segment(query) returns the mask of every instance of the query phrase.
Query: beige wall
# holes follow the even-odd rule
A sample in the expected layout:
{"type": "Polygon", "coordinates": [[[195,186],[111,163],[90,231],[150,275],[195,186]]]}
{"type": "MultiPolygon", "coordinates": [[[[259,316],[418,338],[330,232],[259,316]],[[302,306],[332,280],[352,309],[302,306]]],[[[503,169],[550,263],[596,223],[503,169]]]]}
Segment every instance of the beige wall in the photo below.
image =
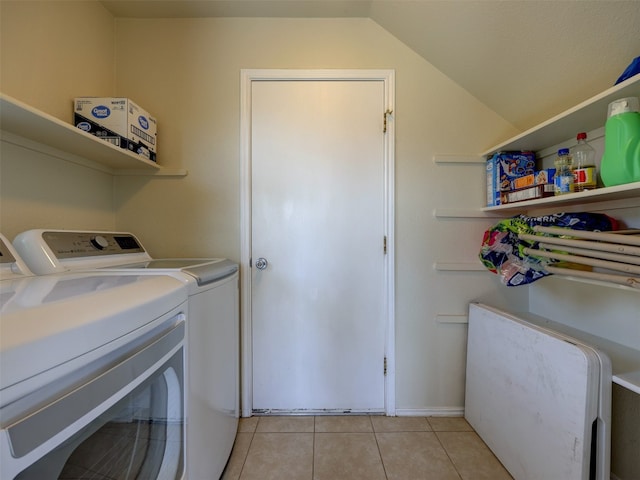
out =
{"type": "Polygon", "coordinates": [[[92,1],[24,1],[2,0],[0,4],[0,57],[2,64],[0,71],[0,89],[3,93],[19,99],[62,120],[72,122],[72,101],[74,97],[87,95],[100,96],[110,96],[114,94],[114,19],[99,3],[92,1]]]}
{"type": "MultiPolygon", "coordinates": [[[[396,264],[397,407],[405,412],[460,408],[463,404],[465,325],[436,323],[436,314],[465,314],[468,299],[492,297],[499,304],[507,303],[507,294],[483,273],[437,273],[432,266],[437,261],[475,261],[478,241],[487,221],[452,222],[435,219],[433,208],[475,208],[483,202],[482,167],[435,166],[431,158],[437,153],[477,153],[514,133],[513,128],[372,21],[365,19],[186,19],[147,20],[119,19],[114,21],[96,2],[2,2],[2,90],[7,93],[61,119],[70,118],[71,99],[77,95],[119,95],[134,99],[159,119],[159,162],[165,166],[189,169],[187,178],[117,177],[75,165],[3,140],[2,145],[2,230],[9,238],[28,228],[49,227],[133,230],[157,257],[184,255],[239,257],[239,102],[241,68],[390,68],[396,70],[396,264]],[[68,33],[89,24],[92,44],[68,33]],[[41,57],[40,46],[47,44],[47,62],[29,61],[41,57]],[[79,76],[72,75],[82,63],[92,66],[79,76]],[[86,45],[101,45],[102,56],[86,45]]],[[[526,302],[525,289],[508,293],[510,302],[526,302]]]]}
{"type": "MultiPolygon", "coordinates": [[[[496,285],[482,272],[440,275],[431,268],[435,261],[477,261],[477,250],[486,220],[468,223],[439,221],[431,215],[434,208],[458,207],[476,208],[483,203],[483,167],[436,166],[431,159],[435,153],[478,153],[515,132],[509,125],[375,23],[366,19],[117,19],[116,24],[117,92],[137,100],[159,118],[159,163],[189,170],[189,176],[179,179],[122,177],[117,179],[117,227],[123,230],[136,230],[154,255],[218,255],[240,260],[239,213],[239,139],[240,71],[244,68],[277,68],[314,69],[325,68],[396,69],[396,142],[397,407],[403,411],[463,407],[465,326],[436,323],[436,313],[465,314],[469,299],[494,293],[496,285]],[[143,56],[132,46],[137,42],[152,45],[143,56]]],[[[512,302],[526,298],[526,289],[508,293],[512,302]]]]}
{"type": "MultiPolygon", "coordinates": [[[[390,68],[396,70],[396,264],[397,407],[405,412],[462,408],[466,326],[436,323],[436,314],[465,314],[468,299],[493,297],[498,304],[506,303],[507,294],[483,273],[437,273],[432,266],[437,261],[475,261],[478,238],[487,222],[444,222],[433,217],[433,209],[453,206],[475,208],[483,202],[481,167],[437,167],[431,160],[436,153],[477,153],[514,133],[513,128],[372,21],[365,19],[189,19],[147,20],[119,19],[115,21],[96,2],[2,2],[2,91],[62,119],[70,118],[71,99],[78,95],[114,95],[131,97],[159,119],[159,163],[190,170],[186,178],[116,177],[64,162],[54,157],[2,141],[1,229],[10,238],[27,228],[48,227],[131,230],[139,234],[154,256],[195,255],[239,258],[239,89],[241,68],[390,68]],[[47,61],[32,62],[46,43],[47,61]],[[77,76],[78,65],[92,65],[77,76]],[[101,55],[87,45],[100,45],[101,55]],[[86,27],[85,35],[69,35],[86,27]]],[[[512,303],[526,300],[526,289],[507,295],[512,303]]]]}
{"type": "MultiPolygon", "coordinates": [[[[72,101],[75,96],[90,95],[114,95],[114,19],[98,2],[30,1],[15,1],[1,0],[0,8],[0,91],[67,122],[72,120],[72,101]]],[[[19,232],[32,228],[44,228],[113,229],[115,225],[115,213],[113,195],[113,179],[111,175],[67,162],[56,157],[56,152],[43,153],[35,150],[28,143],[14,144],[4,135],[0,147],[0,231],[11,239],[19,232]]]]}
{"type": "Polygon", "coordinates": [[[516,132],[502,120],[376,24],[366,19],[303,20],[285,19],[114,20],[98,2],[0,1],[0,90],[68,122],[71,117],[71,99],[80,95],[119,95],[132,97],[159,118],[159,163],[190,170],[187,178],[119,178],[60,160],[54,152],[45,153],[2,139],[0,155],[0,231],[11,238],[27,228],[49,227],[134,230],[155,255],[220,255],[239,260],[239,77],[241,68],[391,68],[396,70],[396,235],[397,239],[396,298],[397,407],[404,412],[424,412],[463,406],[464,347],[467,335],[464,325],[440,324],[434,320],[436,313],[465,314],[468,299],[479,298],[501,306],[510,303],[526,309],[527,290],[498,288],[496,279],[483,273],[436,273],[432,268],[434,261],[474,261],[485,221],[437,220],[433,215],[433,208],[475,208],[483,203],[482,172],[475,167],[433,165],[434,153],[478,153],[516,132]]]}

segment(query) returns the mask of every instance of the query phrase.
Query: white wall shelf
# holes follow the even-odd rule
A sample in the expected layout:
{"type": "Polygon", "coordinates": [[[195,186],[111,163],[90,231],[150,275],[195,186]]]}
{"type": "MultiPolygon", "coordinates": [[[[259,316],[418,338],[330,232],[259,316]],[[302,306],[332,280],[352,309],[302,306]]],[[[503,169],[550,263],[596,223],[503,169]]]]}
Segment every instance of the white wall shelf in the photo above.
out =
{"type": "Polygon", "coordinates": [[[442,313],[438,313],[435,317],[436,323],[447,324],[468,324],[468,315],[450,314],[442,313]]]}
{"type": "MultiPolygon", "coordinates": [[[[606,121],[608,104],[616,99],[633,96],[640,97],[640,74],[631,78],[540,124],[519,135],[493,147],[484,153],[484,157],[488,157],[499,151],[531,151],[538,152],[574,137],[578,131],[591,131],[602,127],[606,121]]],[[[564,208],[577,205],[583,205],[622,200],[635,202],[632,206],[640,204],[640,181],[629,184],[603,188],[585,192],[581,192],[514,203],[493,207],[482,208],[482,212],[522,213],[532,209],[564,208]]]]}
{"type": "Polygon", "coordinates": [[[433,216],[436,218],[452,218],[475,219],[484,219],[499,218],[502,216],[497,214],[492,214],[489,212],[485,212],[481,209],[457,208],[437,208],[433,210],[433,216]]]}
{"type": "Polygon", "coordinates": [[[0,94],[0,128],[2,132],[2,139],[17,143],[16,136],[56,150],[59,156],[79,164],[76,158],[82,158],[89,161],[82,163],[89,167],[93,166],[98,170],[116,174],[123,173],[154,176],[158,175],[183,176],[188,172],[184,170],[169,170],[143,157],[120,148],[89,134],[46,113],[36,109],[7,95],[0,94]]]}
{"type": "Polygon", "coordinates": [[[486,162],[484,157],[480,155],[457,155],[437,154],[433,156],[433,164],[452,164],[477,165],[484,166],[486,162]]]}
{"type": "Polygon", "coordinates": [[[640,98],[640,75],[637,75],[617,85],[534,127],[504,142],[493,147],[484,153],[485,157],[499,151],[538,151],[550,146],[558,144],[572,138],[580,131],[591,131],[603,126],[606,122],[608,105],[612,101],[622,98],[635,96],[640,98]]]}
{"type": "MultiPolygon", "coordinates": [[[[640,97],[640,74],[631,78],[520,134],[486,151],[483,155],[487,158],[500,151],[533,151],[538,153],[574,137],[578,131],[593,131],[603,127],[606,121],[609,103],[618,99],[628,97],[640,97]]],[[[487,214],[501,214],[506,217],[522,213],[529,214],[545,214],[553,212],[572,211],[587,209],[591,211],[603,211],[609,209],[623,209],[640,207],[640,181],[627,184],[526,201],[491,207],[485,207],[480,210],[487,214]]]]}
{"type": "Polygon", "coordinates": [[[483,264],[479,261],[469,262],[454,262],[438,261],[433,264],[433,268],[437,271],[459,271],[466,272],[481,271],[485,271],[486,269],[483,264]]]}
{"type": "Polygon", "coordinates": [[[618,200],[624,200],[630,203],[628,206],[635,206],[635,204],[640,204],[640,181],[628,184],[608,187],[588,191],[572,193],[563,195],[537,199],[491,207],[487,207],[480,209],[484,212],[493,212],[514,213],[525,212],[529,210],[547,208],[552,208],[557,207],[561,209],[569,206],[593,204],[618,200]]]}

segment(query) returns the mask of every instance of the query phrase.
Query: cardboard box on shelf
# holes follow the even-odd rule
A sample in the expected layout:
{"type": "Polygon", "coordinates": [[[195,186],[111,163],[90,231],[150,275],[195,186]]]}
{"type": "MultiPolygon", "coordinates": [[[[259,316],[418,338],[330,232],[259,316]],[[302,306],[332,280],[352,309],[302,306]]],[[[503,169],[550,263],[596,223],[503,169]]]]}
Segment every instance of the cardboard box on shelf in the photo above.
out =
{"type": "Polygon", "coordinates": [[[156,119],[130,99],[119,97],[79,97],[74,99],[74,125],[83,130],[115,145],[141,155],[150,160],[156,161],[157,147],[157,123],[156,119]]]}
{"type": "Polygon", "coordinates": [[[511,190],[515,190],[535,185],[535,174],[523,175],[525,176],[518,177],[511,181],[511,190]]]}
{"type": "Polygon", "coordinates": [[[495,206],[501,204],[501,192],[511,191],[511,182],[517,178],[535,173],[536,161],[534,152],[497,152],[491,158],[487,160],[487,206],[495,206]]]}
{"type": "Polygon", "coordinates": [[[545,184],[549,184],[553,185],[556,171],[555,167],[541,170],[535,172],[535,184],[538,185],[545,184]]]}
{"type": "Polygon", "coordinates": [[[519,189],[506,192],[501,192],[501,200],[502,204],[506,204],[546,197],[554,195],[553,184],[538,184],[519,189]]]}

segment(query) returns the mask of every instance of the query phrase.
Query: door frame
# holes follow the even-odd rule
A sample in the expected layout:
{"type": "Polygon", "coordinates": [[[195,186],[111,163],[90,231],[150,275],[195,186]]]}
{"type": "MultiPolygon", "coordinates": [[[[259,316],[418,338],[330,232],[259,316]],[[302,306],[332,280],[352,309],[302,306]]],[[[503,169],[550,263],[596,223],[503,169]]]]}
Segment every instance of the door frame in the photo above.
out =
{"type": "Polygon", "coordinates": [[[240,267],[241,371],[241,417],[252,416],[253,406],[252,338],[251,246],[252,223],[251,212],[252,196],[251,173],[252,169],[251,154],[252,83],[264,81],[382,81],[384,93],[384,118],[386,129],[384,137],[384,210],[383,215],[386,240],[386,254],[384,258],[384,277],[385,293],[384,304],[386,325],[385,344],[386,372],[384,383],[384,407],[386,415],[395,417],[395,244],[394,240],[395,210],[395,131],[394,127],[395,107],[395,70],[353,70],[331,69],[311,70],[267,69],[241,69],[240,115],[240,227],[241,253],[240,267]]]}

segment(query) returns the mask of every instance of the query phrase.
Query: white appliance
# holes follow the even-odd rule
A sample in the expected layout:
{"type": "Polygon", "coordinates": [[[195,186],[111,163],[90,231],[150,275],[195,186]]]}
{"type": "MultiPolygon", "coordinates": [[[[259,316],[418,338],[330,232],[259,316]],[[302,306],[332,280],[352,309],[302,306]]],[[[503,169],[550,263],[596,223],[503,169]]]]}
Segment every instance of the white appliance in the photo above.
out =
{"type": "Polygon", "coordinates": [[[2,234],[0,234],[0,281],[22,279],[29,277],[33,275],[24,262],[15,251],[6,237],[2,234]]]}
{"type": "Polygon", "coordinates": [[[35,274],[71,271],[115,272],[132,275],[163,274],[171,276],[186,284],[188,295],[187,346],[187,477],[191,479],[216,479],[220,477],[230,455],[236,435],[240,410],[239,399],[239,313],[238,265],[228,260],[219,258],[204,258],[153,259],[133,234],[120,232],[94,232],[54,230],[30,230],[17,236],[13,244],[35,274]]]}
{"type": "Polygon", "coordinates": [[[485,305],[472,303],[469,309],[465,417],[484,441],[516,480],[539,480],[554,479],[571,480],[610,479],[611,363],[606,354],[576,339],[548,328],[531,315],[524,319],[485,305]]]}
{"type": "Polygon", "coordinates": [[[0,315],[0,478],[5,480],[81,478],[88,473],[101,478],[124,478],[125,472],[134,477],[182,479],[184,472],[185,407],[183,381],[185,315],[187,302],[186,288],[177,280],[164,276],[139,276],[76,274],[39,277],[18,276],[19,256],[2,237],[1,257],[2,269],[0,315]]]}

